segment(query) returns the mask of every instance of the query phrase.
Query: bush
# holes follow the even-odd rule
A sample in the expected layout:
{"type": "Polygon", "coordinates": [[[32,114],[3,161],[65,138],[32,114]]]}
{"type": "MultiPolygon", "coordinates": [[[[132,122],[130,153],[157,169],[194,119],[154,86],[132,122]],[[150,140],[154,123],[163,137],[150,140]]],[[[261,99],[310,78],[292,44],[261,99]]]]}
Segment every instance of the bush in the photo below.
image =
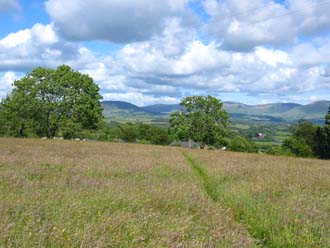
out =
{"type": "Polygon", "coordinates": [[[258,151],[257,147],[253,142],[242,136],[237,135],[228,140],[227,138],[227,143],[229,148],[233,151],[244,152],[253,153],[258,151]]]}
{"type": "Polygon", "coordinates": [[[271,149],[267,150],[267,154],[279,156],[295,156],[295,154],[294,154],[289,150],[288,149],[278,145],[276,145],[271,147],[269,148],[271,149]]]}
{"type": "Polygon", "coordinates": [[[311,148],[302,137],[297,137],[293,136],[288,138],[283,142],[282,147],[284,150],[288,150],[289,151],[297,156],[302,157],[313,157],[313,153],[311,148]]]}

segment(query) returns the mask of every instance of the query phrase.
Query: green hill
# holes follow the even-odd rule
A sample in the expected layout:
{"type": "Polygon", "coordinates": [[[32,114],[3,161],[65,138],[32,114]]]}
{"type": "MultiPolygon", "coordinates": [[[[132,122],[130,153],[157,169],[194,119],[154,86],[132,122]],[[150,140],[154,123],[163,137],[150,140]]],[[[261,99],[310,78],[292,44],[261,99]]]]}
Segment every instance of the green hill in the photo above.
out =
{"type": "MultiPolygon", "coordinates": [[[[315,123],[323,123],[324,117],[330,105],[330,101],[320,101],[305,105],[293,103],[279,103],[256,105],[249,105],[236,102],[224,102],[224,107],[230,115],[233,122],[245,122],[249,123],[262,122],[262,123],[295,122],[303,118],[304,119],[312,121],[315,123]]],[[[121,122],[132,121],[161,122],[163,123],[167,121],[168,117],[171,112],[179,110],[180,108],[179,104],[159,104],[141,107],[126,102],[114,101],[102,102],[104,109],[104,115],[106,118],[121,122]]]]}
{"type": "Polygon", "coordinates": [[[155,113],[170,113],[174,111],[176,111],[180,109],[180,105],[178,104],[158,104],[154,105],[146,106],[142,107],[144,110],[149,111],[155,113]]]}
{"type": "Polygon", "coordinates": [[[167,123],[167,118],[164,119],[164,115],[160,113],[155,113],[144,109],[133,104],[121,101],[105,101],[101,103],[104,110],[103,109],[103,114],[106,120],[120,123],[125,122],[142,122],[147,123],[162,124],[167,123]]]}

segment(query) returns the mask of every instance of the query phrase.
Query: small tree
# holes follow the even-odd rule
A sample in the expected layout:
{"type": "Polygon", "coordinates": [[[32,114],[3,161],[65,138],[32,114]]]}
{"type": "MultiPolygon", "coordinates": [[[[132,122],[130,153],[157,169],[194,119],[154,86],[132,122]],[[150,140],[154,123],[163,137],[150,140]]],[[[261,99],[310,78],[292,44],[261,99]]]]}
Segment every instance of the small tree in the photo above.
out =
{"type": "Polygon", "coordinates": [[[17,136],[25,136],[31,133],[41,136],[54,137],[60,130],[64,136],[69,137],[73,136],[75,132],[85,129],[96,129],[102,120],[102,108],[100,102],[101,96],[99,93],[99,87],[94,83],[92,78],[88,76],[72,70],[69,66],[63,65],[54,70],[40,67],[35,69],[25,77],[14,82],[14,87],[11,93],[2,101],[3,111],[6,118],[6,124],[9,130],[17,136]]]}
{"type": "Polygon", "coordinates": [[[207,145],[212,145],[219,146],[226,132],[228,123],[228,113],[222,108],[223,106],[222,102],[216,98],[211,96],[191,96],[183,99],[180,104],[181,110],[171,114],[170,123],[170,133],[174,134],[179,139],[186,139],[184,140],[192,139],[201,143],[202,146],[207,145]]]}

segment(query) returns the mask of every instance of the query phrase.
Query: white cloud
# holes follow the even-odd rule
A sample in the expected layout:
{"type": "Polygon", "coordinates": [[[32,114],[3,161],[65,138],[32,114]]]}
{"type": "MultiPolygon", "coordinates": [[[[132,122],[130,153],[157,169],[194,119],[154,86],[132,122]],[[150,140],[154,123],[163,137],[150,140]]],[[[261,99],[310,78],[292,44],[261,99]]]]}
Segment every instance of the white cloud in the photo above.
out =
{"type": "Polygon", "coordinates": [[[257,46],[272,45],[279,45],[285,43],[296,43],[301,36],[315,35],[322,31],[330,31],[330,4],[327,2],[317,2],[310,0],[288,0],[286,6],[273,0],[255,0],[251,1],[229,0],[220,1],[214,0],[203,0],[204,10],[207,12],[211,19],[206,25],[206,29],[209,35],[218,41],[222,43],[222,48],[225,49],[239,51],[249,51],[257,46]]]}
{"type": "MultiPolygon", "coordinates": [[[[227,18],[230,22],[223,31],[225,35],[217,36],[217,40],[208,39],[202,40],[197,29],[186,25],[181,17],[161,17],[163,27],[147,41],[132,42],[109,54],[98,55],[79,42],[67,41],[61,34],[63,30],[57,32],[58,24],[36,24],[31,28],[10,34],[0,40],[0,71],[28,71],[38,66],[55,67],[61,64],[65,63],[82,72],[91,75],[100,86],[105,100],[122,100],[141,105],[163,102],[170,103],[177,102],[186,95],[199,94],[210,94],[221,97],[223,94],[235,92],[240,94],[257,95],[271,99],[290,100],[293,95],[299,96],[304,95],[315,96],[311,92],[330,91],[330,42],[329,37],[324,35],[314,39],[307,39],[303,42],[297,42],[284,48],[268,45],[283,42],[290,34],[285,33],[282,40],[275,29],[271,35],[274,39],[268,40],[263,38],[268,31],[258,26],[244,27],[249,21],[250,16],[234,20],[227,18]],[[230,35],[237,38],[236,50],[227,49],[231,43],[230,35]],[[248,38],[246,47],[242,47],[241,42],[248,38]]],[[[225,11],[221,1],[204,1],[208,12],[214,20],[220,17],[225,11]]],[[[259,0],[243,1],[240,6],[236,0],[226,2],[229,7],[239,12],[249,8],[253,2],[257,8],[259,0]]],[[[181,10],[185,8],[186,1],[167,0],[168,8],[181,10]]],[[[0,90],[2,95],[10,90],[9,83],[12,73],[0,82],[4,85],[0,90]]],[[[128,3],[137,4],[127,0],[122,2],[125,7],[128,3]]],[[[277,24],[279,29],[283,22],[277,18],[277,24]]],[[[116,4],[120,6],[121,2],[109,1],[109,4],[116,4]]],[[[65,6],[70,9],[70,2],[65,6]]]]}
{"type": "Polygon", "coordinates": [[[3,96],[4,98],[8,92],[12,89],[12,85],[14,82],[14,81],[18,79],[18,74],[17,76],[14,72],[8,71],[9,72],[4,73],[0,79],[0,100],[3,96]]]}
{"type": "Polygon", "coordinates": [[[118,43],[132,42],[146,40],[161,32],[165,21],[169,18],[175,16],[188,17],[188,21],[193,18],[187,7],[188,0],[118,0],[47,0],[46,5],[47,11],[54,22],[58,31],[66,37],[75,40],[106,40],[118,43]]]}
{"type": "Polygon", "coordinates": [[[113,94],[112,93],[104,94],[104,100],[126,101],[127,102],[133,103],[139,106],[144,106],[159,103],[159,102],[167,104],[171,104],[178,103],[179,99],[175,98],[167,97],[161,97],[147,96],[143,94],[134,92],[131,93],[113,94]]]}
{"type": "Polygon", "coordinates": [[[81,67],[87,61],[89,62],[95,57],[88,49],[84,48],[77,44],[60,39],[56,33],[52,24],[45,25],[37,23],[31,29],[27,29],[12,33],[0,40],[0,71],[12,70],[21,71],[28,71],[38,66],[55,67],[62,63],[66,63],[76,67],[81,67]]]}
{"type": "Polygon", "coordinates": [[[330,62],[330,41],[327,37],[322,39],[315,39],[308,42],[301,43],[297,45],[292,48],[292,55],[293,59],[297,65],[304,67],[308,67],[323,64],[329,64],[330,62]]]}

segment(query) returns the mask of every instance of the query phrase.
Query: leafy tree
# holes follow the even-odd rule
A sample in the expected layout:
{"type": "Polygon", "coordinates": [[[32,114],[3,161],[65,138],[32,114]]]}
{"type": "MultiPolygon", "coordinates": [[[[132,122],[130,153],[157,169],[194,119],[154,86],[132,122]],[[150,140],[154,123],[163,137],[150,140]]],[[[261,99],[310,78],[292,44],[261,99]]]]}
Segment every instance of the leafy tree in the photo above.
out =
{"type": "Polygon", "coordinates": [[[240,152],[244,152],[253,153],[258,151],[258,149],[254,142],[251,141],[243,136],[235,134],[232,134],[230,138],[225,140],[227,141],[227,143],[226,145],[228,146],[230,150],[240,152]]]}
{"type": "Polygon", "coordinates": [[[120,126],[120,138],[128,142],[136,142],[139,137],[139,133],[138,128],[137,126],[131,123],[127,123],[120,126]]]}
{"type": "Polygon", "coordinates": [[[9,131],[16,136],[25,136],[31,133],[41,136],[54,137],[59,132],[66,137],[72,137],[74,133],[84,129],[97,129],[103,118],[101,105],[99,101],[102,97],[99,93],[99,87],[94,83],[92,78],[88,76],[72,70],[69,66],[63,65],[54,70],[40,67],[35,69],[23,78],[14,82],[14,87],[11,93],[2,101],[3,113],[6,117],[6,125],[9,131]]]}
{"type": "Polygon", "coordinates": [[[174,134],[176,138],[186,140],[191,139],[201,143],[202,146],[209,145],[219,146],[221,144],[222,140],[226,133],[228,122],[228,113],[222,108],[223,106],[222,102],[216,98],[211,96],[191,96],[183,99],[180,104],[181,106],[181,110],[177,112],[172,113],[170,119],[170,133],[174,134]]]}
{"type": "Polygon", "coordinates": [[[318,127],[317,130],[315,138],[316,140],[316,153],[319,158],[324,159],[330,159],[330,108],[329,106],[329,110],[326,116],[325,117],[325,126],[323,127],[318,127]]]}
{"type": "Polygon", "coordinates": [[[279,156],[294,156],[296,155],[292,153],[288,148],[282,146],[276,145],[271,146],[267,151],[267,155],[268,154],[279,156]]]}
{"type": "Polygon", "coordinates": [[[313,155],[313,153],[311,149],[308,145],[303,138],[299,137],[292,136],[283,141],[282,148],[289,151],[297,156],[302,157],[312,157],[313,155]]]}
{"type": "Polygon", "coordinates": [[[304,139],[305,142],[309,145],[312,150],[313,151],[314,151],[316,146],[315,142],[315,138],[317,129],[317,127],[313,125],[314,124],[310,122],[305,120],[300,120],[296,129],[293,136],[304,139]]]}
{"type": "Polygon", "coordinates": [[[325,125],[330,126],[330,106],[327,114],[325,118],[325,125]]]}
{"type": "Polygon", "coordinates": [[[160,145],[168,145],[172,140],[169,134],[167,129],[159,127],[154,125],[150,125],[142,123],[140,123],[138,124],[139,134],[139,140],[144,140],[148,141],[153,144],[160,145]]]}
{"type": "Polygon", "coordinates": [[[330,159],[330,125],[326,125],[325,127],[318,127],[316,134],[316,154],[319,158],[324,159],[330,159]]]}
{"type": "Polygon", "coordinates": [[[120,138],[128,142],[133,142],[146,143],[160,145],[167,145],[172,141],[171,137],[168,133],[167,129],[156,126],[143,123],[139,123],[135,124],[131,123],[127,123],[125,124],[121,124],[119,127],[120,130],[118,134],[118,138],[120,138]]]}

